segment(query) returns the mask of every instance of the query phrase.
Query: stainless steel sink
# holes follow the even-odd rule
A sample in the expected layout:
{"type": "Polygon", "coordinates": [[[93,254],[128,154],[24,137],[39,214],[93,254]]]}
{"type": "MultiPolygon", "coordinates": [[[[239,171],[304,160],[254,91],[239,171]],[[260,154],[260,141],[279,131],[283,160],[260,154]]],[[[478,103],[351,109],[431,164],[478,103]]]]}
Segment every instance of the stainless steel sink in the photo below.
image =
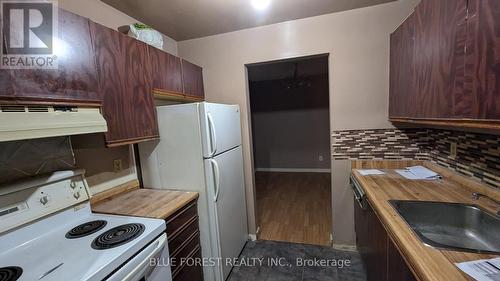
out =
{"type": "Polygon", "coordinates": [[[500,217],[487,212],[474,205],[470,205],[455,203],[417,201],[389,200],[390,203],[425,244],[438,248],[470,252],[500,254],[500,217]]]}

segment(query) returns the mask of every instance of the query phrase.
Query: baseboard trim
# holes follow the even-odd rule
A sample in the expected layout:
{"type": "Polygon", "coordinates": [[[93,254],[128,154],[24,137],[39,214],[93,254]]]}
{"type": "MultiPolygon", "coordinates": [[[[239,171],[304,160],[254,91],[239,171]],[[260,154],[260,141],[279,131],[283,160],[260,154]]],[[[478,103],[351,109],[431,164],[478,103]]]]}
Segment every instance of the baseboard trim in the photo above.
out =
{"type": "Polygon", "coordinates": [[[297,173],[331,173],[331,169],[302,168],[256,168],[255,171],[260,172],[278,172],[297,173]]]}
{"type": "Polygon", "coordinates": [[[256,241],[257,239],[257,235],[255,234],[249,234],[249,237],[250,241],[256,241]]]}
{"type": "Polygon", "coordinates": [[[353,252],[357,251],[357,250],[356,246],[351,245],[337,244],[333,244],[332,247],[333,248],[337,250],[344,251],[349,251],[353,252]]]}

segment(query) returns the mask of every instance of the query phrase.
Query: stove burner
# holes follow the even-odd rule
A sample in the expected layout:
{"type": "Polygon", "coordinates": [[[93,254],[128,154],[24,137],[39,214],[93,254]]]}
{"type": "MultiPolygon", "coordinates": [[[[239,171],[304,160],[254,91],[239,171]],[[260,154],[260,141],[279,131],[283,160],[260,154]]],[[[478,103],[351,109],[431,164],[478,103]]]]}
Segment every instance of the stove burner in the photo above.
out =
{"type": "Polygon", "coordinates": [[[75,227],[68,232],[65,236],[65,237],[69,239],[73,239],[83,237],[89,235],[98,231],[106,226],[107,222],[103,220],[95,220],[97,221],[92,221],[84,223],[75,227]]]}
{"type": "Polygon", "coordinates": [[[92,248],[98,250],[108,249],[116,247],[126,243],[136,238],[141,235],[144,231],[145,227],[143,224],[134,223],[117,226],[113,228],[98,236],[92,243],[92,248]]]}
{"type": "Polygon", "coordinates": [[[23,272],[22,268],[15,266],[9,266],[11,267],[6,267],[0,268],[0,281],[14,281],[18,280],[21,276],[23,272]]]}

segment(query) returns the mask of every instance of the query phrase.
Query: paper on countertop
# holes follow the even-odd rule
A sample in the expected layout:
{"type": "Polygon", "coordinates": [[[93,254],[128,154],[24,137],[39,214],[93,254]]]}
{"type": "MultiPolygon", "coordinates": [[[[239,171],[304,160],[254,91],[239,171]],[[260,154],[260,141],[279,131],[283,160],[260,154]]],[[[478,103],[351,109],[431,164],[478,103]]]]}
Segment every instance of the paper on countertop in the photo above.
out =
{"type": "Polygon", "coordinates": [[[416,180],[432,180],[439,179],[442,177],[441,176],[433,171],[422,166],[414,166],[404,169],[399,169],[395,170],[396,172],[407,179],[416,180]]]}
{"type": "Polygon", "coordinates": [[[373,175],[383,175],[386,173],[382,171],[377,169],[357,169],[357,170],[362,176],[373,175]]]}
{"type": "Polygon", "coordinates": [[[488,259],[472,261],[459,263],[456,263],[456,266],[464,272],[476,280],[481,281],[500,281],[500,258],[494,258],[492,259],[488,259]]]}
{"type": "Polygon", "coordinates": [[[396,172],[402,176],[407,179],[415,180],[418,179],[415,175],[408,170],[404,169],[396,169],[395,172],[396,172]]]}
{"type": "Polygon", "coordinates": [[[408,167],[407,169],[419,178],[423,178],[421,179],[428,178],[440,178],[440,175],[437,173],[429,169],[422,166],[411,166],[413,167],[408,167]]]}

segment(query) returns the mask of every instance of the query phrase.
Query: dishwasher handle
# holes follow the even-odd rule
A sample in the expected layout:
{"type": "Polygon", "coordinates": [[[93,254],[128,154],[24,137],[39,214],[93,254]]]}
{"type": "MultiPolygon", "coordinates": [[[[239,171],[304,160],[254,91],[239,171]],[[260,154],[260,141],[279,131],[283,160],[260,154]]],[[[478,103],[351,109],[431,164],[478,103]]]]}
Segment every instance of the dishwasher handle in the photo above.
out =
{"type": "Polygon", "coordinates": [[[351,174],[350,180],[350,184],[354,194],[354,196],[359,205],[362,210],[366,210],[367,209],[365,199],[366,201],[366,196],[364,191],[361,186],[353,176],[351,174]]]}

